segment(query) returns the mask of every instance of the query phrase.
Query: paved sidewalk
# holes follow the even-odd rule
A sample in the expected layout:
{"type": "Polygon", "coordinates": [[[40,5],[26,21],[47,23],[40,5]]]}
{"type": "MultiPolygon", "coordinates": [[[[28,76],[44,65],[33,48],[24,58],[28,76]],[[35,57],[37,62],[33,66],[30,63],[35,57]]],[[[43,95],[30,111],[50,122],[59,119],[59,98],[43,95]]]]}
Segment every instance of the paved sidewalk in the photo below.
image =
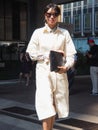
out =
{"type": "MultiPolygon", "coordinates": [[[[21,84],[17,81],[19,80],[13,80],[9,81],[4,81],[0,82],[0,130],[42,130],[41,124],[42,123],[38,121],[37,116],[35,110],[35,84],[34,80],[29,87],[26,87],[24,83],[21,84]]],[[[75,79],[74,84],[72,88],[70,98],[69,96],[70,106],[70,113],[68,119],[56,120],[53,130],[98,130],[98,125],[97,127],[98,121],[98,96],[91,96],[90,93],[91,85],[91,81],[89,76],[76,76],[75,79]],[[89,127],[89,128],[87,127],[88,125],[89,127]]]]}

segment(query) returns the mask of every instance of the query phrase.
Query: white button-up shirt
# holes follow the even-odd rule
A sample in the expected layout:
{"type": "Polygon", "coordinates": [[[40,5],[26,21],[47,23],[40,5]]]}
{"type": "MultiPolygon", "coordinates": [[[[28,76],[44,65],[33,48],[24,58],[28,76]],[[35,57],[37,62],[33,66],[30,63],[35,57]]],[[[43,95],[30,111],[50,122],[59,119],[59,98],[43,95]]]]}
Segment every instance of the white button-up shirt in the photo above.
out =
{"type": "Polygon", "coordinates": [[[65,66],[67,66],[69,68],[73,65],[74,61],[74,55],[76,52],[73,42],[69,33],[66,29],[63,29],[59,27],[55,28],[57,29],[52,30],[49,28],[47,24],[43,27],[35,30],[31,38],[28,46],[26,52],[28,52],[29,53],[31,58],[33,59],[31,60],[39,60],[39,58],[49,58],[50,49],[51,50],[60,50],[64,51],[66,60],[65,66]]]}

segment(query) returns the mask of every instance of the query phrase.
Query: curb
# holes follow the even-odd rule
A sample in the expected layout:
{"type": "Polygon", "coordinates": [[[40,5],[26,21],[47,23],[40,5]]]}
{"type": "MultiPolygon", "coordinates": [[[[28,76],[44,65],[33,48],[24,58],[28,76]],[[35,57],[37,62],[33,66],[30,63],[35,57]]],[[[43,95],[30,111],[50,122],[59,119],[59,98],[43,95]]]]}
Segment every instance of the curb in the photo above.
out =
{"type": "Polygon", "coordinates": [[[0,85],[7,84],[12,84],[20,82],[19,81],[19,79],[15,79],[11,80],[0,80],[0,85]]]}
{"type": "MultiPolygon", "coordinates": [[[[19,79],[13,79],[9,80],[0,80],[0,85],[7,84],[12,84],[20,82],[19,81],[19,79]]],[[[76,74],[75,79],[82,78],[90,78],[90,75],[77,75],[76,74]]]]}

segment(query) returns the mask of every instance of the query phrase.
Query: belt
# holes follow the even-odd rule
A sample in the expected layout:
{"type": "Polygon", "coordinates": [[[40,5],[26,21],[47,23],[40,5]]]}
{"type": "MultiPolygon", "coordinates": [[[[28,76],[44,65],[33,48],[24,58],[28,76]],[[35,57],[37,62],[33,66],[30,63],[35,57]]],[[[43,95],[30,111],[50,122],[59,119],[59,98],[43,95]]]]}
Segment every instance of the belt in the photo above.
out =
{"type": "Polygon", "coordinates": [[[49,65],[50,61],[49,63],[49,59],[44,59],[42,60],[38,60],[38,63],[46,63],[44,64],[49,65]]]}

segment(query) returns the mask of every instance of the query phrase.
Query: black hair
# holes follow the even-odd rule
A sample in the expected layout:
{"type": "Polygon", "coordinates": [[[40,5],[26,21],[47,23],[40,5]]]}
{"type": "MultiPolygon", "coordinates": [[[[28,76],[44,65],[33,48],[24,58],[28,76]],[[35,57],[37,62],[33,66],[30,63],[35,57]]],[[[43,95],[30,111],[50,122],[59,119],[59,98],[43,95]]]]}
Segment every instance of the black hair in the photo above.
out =
{"type": "Polygon", "coordinates": [[[53,3],[51,3],[47,5],[44,9],[44,15],[50,8],[54,9],[57,14],[60,15],[61,12],[59,7],[57,7],[59,6],[53,3]]]}

